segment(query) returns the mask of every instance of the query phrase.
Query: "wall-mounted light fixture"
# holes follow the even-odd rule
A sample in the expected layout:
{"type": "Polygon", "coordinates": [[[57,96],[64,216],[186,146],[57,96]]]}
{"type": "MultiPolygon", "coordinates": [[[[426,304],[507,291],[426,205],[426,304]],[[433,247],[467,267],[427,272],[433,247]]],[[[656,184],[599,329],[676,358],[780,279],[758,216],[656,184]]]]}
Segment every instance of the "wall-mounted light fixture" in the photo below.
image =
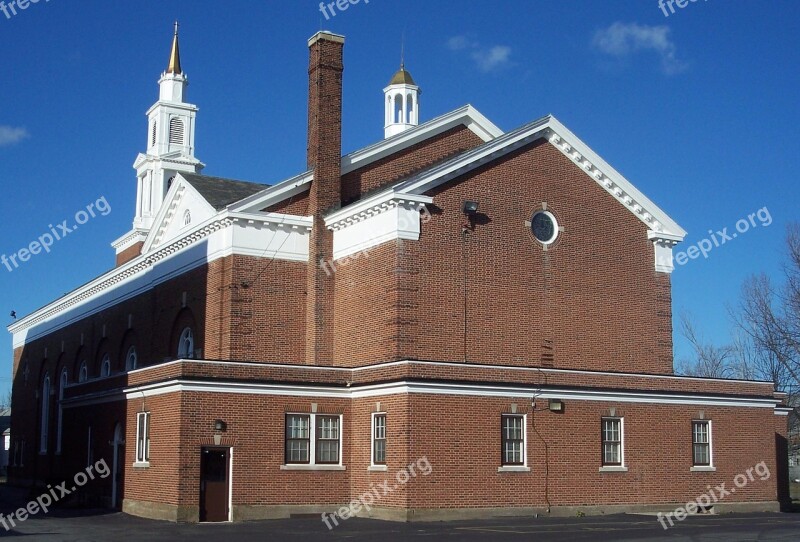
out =
{"type": "Polygon", "coordinates": [[[475,215],[478,211],[479,203],[476,201],[465,200],[462,205],[462,211],[465,215],[470,216],[475,215]]]}
{"type": "Polygon", "coordinates": [[[564,402],[558,399],[550,399],[548,408],[552,412],[559,413],[563,412],[564,408],[564,402]]]}
{"type": "Polygon", "coordinates": [[[227,427],[227,426],[226,422],[220,419],[218,419],[214,421],[214,430],[222,432],[226,431],[227,427]]]}

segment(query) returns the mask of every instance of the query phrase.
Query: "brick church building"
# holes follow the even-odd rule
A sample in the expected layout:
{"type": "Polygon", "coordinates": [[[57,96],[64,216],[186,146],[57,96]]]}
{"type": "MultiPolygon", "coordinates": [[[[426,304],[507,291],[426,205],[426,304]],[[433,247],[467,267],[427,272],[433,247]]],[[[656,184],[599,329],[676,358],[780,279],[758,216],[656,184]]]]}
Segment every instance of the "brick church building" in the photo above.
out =
{"type": "Polygon", "coordinates": [[[756,478],[712,505],[715,510],[776,510],[785,499],[786,410],[770,382],[683,378],[673,374],[671,293],[672,249],[686,235],[679,225],[551,115],[504,133],[470,104],[421,123],[419,87],[403,67],[385,88],[385,139],[346,155],[341,152],[343,37],[323,31],[310,38],[307,169],[288,179],[263,184],[206,176],[194,146],[196,107],[186,101],[187,76],[181,68],[176,28],[168,69],[161,75],[159,99],[148,112],[147,149],[135,159],[137,195],[132,229],[114,241],[116,267],[9,326],[14,346],[13,420],[9,466],[11,483],[36,485],[69,480],[93,461],[105,459],[113,475],[90,482],[72,497],[144,517],[182,521],[231,521],[348,511],[349,503],[371,493],[373,502],[352,511],[360,516],[400,520],[444,519],[506,515],[669,511],[763,462],[772,477],[756,478]]]}

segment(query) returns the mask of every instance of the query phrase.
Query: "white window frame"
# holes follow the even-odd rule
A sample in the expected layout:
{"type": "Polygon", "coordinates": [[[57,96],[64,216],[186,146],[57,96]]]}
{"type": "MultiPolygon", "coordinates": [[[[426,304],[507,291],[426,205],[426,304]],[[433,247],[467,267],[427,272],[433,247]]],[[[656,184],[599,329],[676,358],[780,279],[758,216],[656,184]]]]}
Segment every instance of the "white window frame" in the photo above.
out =
{"type": "Polygon", "coordinates": [[[50,401],[51,383],[49,374],[46,374],[42,382],[41,413],[40,438],[40,445],[39,454],[46,454],[48,450],[49,432],[49,419],[50,401]]]}
{"type": "Polygon", "coordinates": [[[150,455],[151,415],[150,411],[137,413],[136,430],[135,462],[133,464],[134,467],[149,467],[150,463],[150,455]],[[139,438],[143,428],[144,430],[144,438],[139,438]],[[144,421],[144,427],[141,426],[144,421]]]}
{"type": "Polygon", "coordinates": [[[388,417],[386,412],[376,412],[371,414],[371,425],[370,440],[371,444],[370,449],[370,465],[368,469],[370,471],[387,471],[388,468],[385,456],[383,463],[375,463],[375,443],[377,435],[377,429],[376,420],[379,416],[383,416],[384,420],[384,434],[382,439],[384,442],[384,454],[386,453],[388,437],[387,433],[388,429],[388,417]]]}
{"type": "Polygon", "coordinates": [[[627,472],[628,468],[625,459],[625,439],[624,416],[602,416],[601,419],[601,465],[598,472],[627,472]],[[603,432],[604,430],[603,425],[606,420],[618,420],[620,425],[620,465],[603,465],[604,457],[604,452],[603,445],[604,441],[603,432]]]}
{"type": "Polygon", "coordinates": [[[528,433],[527,414],[511,413],[501,413],[500,435],[501,449],[501,465],[498,467],[497,472],[530,472],[530,468],[528,465],[528,451],[527,447],[528,441],[528,433]],[[503,437],[502,433],[504,425],[502,420],[507,417],[516,417],[522,419],[522,431],[523,441],[522,452],[523,462],[521,465],[517,464],[503,464],[504,456],[504,452],[502,448],[503,437]]]}
{"type": "Polygon", "coordinates": [[[344,435],[343,414],[325,413],[291,412],[285,412],[283,418],[283,449],[284,463],[280,467],[281,470],[347,470],[343,463],[343,451],[344,435]],[[286,452],[285,448],[286,438],[286,421],[289,416],[305,416],[309,418],[309,463],[286,463],[286,452]],[[318,417],[338,417],[339,437],[338,463],[316,463],[317,433],[317,427],[316,422],[318,417]]]}
{"type": "Polygon", "coordinates": [[[692,467],[690,468],[690,472],[713,472],[717,470],[714,464],[713,443],[713,435],[712,420],[707,420],[693,419],[691,424],[692,434],[692,447],[691,451],[692,455],[692,467]],[[708,428],[708,439],[709,461],[709,465],[694,465],[694,423],[706,423],[708,428]]]}

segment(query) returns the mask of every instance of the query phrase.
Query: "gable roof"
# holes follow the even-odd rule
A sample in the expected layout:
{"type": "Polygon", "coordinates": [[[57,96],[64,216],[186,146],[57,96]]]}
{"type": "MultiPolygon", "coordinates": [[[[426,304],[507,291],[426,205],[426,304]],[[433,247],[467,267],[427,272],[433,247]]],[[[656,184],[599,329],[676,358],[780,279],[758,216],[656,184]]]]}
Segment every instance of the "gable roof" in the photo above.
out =
{"type": "MultiPolygon", "coordinates": [[[[410,129],[343,156],[341,162],[341,176],[347,174],[459,126],[465,126],[485,142],[491,141],[503,134],[501,130],[471,105],[469,104],[410,129]]],[[[247,197],[230,208],[235,211],[245,212],[258,211],[306,191],[313,178],[313,171],[309,170],[291,178],[264,189],[262,193],[247,197]]]]}
{"type": "Polygon", "coordinates": [[[269,188],[269,185],[209,176],[196,174],[181,173],[181,176],[196,189],[201,196],[213,207],[218,211],[223,209],[229,205],[269,188]]]}
{"type": "Polygon", "coordinates": [[[628,209],[650,228],[652,238],[667,238],[676,242],[683,239],[687,233],[676,222],[556,119],[551,114],[498,137],[395,184],[366,197],[325,217],[326,225],[332,229],[338,229],[376,212],[383,212],[381,205],[387,197],[420,196],[447,182],[539,139],[545,139],[579,166],[587,175],[628,209]]]}

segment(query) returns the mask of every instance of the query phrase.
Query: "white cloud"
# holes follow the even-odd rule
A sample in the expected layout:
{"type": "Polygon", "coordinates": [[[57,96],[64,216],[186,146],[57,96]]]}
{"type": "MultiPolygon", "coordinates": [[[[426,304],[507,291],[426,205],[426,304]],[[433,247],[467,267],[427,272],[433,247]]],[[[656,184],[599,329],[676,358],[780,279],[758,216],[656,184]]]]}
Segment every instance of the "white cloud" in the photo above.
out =
{"type": "Polygon", "coordinates": [[[466,36],[455,36],[448,39],[447,45],[450,50],[456,51],[465,49],[470,47],[471,43],[466,36]]]}
{"type": "Polygon", "coordinates": [[[607,28],[599,30],[595,33],[592,43],[595,48],[603,53],[620,58],[624,58],[641,51],[653,51],[659,55],[662,69],[666,74],[671,75],[685,70],[687,66],[676,58],[676,47],[670,38],[670,28],[664,25],[656,26],[640,25],[636,23],[626,23],[616,22],[607,28]]]}
{"type": "Polygon", "coordinates": [[[497,45],[487,49],[480,49],[472,53],[472,57],[477,63],[479,69],[484,72],[489,72],[510,64],[511,47],[497,45]]]}
{"type": "Polygon", "coordinates": [[[29,133],[25,128],[0,125],[0,147],[15,144],[28,137],[29,137],[29,133]]]}
{"type": "Polygon", "coordinates": [[[453,51],[469,51],[469,55],[476,64],[479,71],[486,73],[497,70],[512,64],[510,59],[512,51],[510,47],[501,45],[487,46],[482,46],[479,41],[472,40],[466,36],[462,35],[458,35],[450,38],[447,42],[447,48],[453,51]]]}

